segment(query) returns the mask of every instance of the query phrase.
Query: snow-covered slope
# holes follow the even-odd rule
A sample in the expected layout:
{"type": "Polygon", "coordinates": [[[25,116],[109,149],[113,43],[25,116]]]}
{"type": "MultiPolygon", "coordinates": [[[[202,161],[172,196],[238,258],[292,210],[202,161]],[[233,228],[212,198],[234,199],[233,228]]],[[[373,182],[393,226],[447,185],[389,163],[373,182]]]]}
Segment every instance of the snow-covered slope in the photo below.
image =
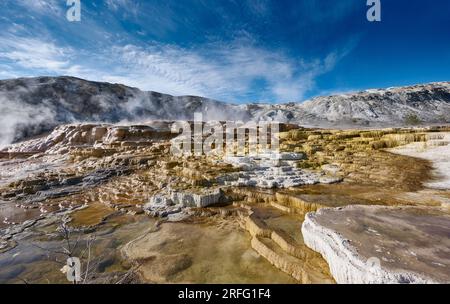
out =
{"type": "Polygon", "coordinates": [[[355,121],[401,125],[407,116],[415,116],[421,121],[430,123],[437,122],[435,123],[450,121],[450,82],[442,82],[423,85],[419,85],[406,87],[392,88],[384,90],[370,90],[352,94],[339,95],[326,97],[319,97],[303,104],[302,109],[309,114],[334,122],[345,121],[355,121]]]}
{"type": "Polygon", "coordinates": [[[138,123],[158,119],[163,120],[192,119],[195,112],[203,112],[205,120],[254,120],[261,119],[295,123],[307,126],[336,127],[346,128],[358,125],[375,126],[399,126],[405,124],[405,117],[412,116],[424,123],[439,123],[450,122],[450,82],[445,82],[382,90],[372,90],[351,94],[321,97],[303,103],[235,105],[201,97],[191,96],[178,97],[154,92],[145,92],[119,84],[99,83],[71,77],[40,77],[36,78],[23,78],[0,81],[0,112],[2,116],[0,123],[0,145],[16,141],[48,131],[60,124],[78,122],[99,122],[116,123],[125,121],[138,123]]]}
{"type": "Polygon", "coordinates": [[[201,97],[189,96],[176,97],[155,92],[145,92],[119,84],[93,82],[71,77],[39,77],[37,78],[23,78],[0,81],[0,112],[2,116],[0,123],[0,145],[18,140],[48,131],[61,124],[79,122],[105,122],[109,123],[128,122],[141,122],[160,119],[168,120],[181,119],[192,119],[194,112],[203,112],[208,119],[213,120],[221,118],[229,118],[235,120],[250,120],[243,106],[236,106],[201,97]]]}

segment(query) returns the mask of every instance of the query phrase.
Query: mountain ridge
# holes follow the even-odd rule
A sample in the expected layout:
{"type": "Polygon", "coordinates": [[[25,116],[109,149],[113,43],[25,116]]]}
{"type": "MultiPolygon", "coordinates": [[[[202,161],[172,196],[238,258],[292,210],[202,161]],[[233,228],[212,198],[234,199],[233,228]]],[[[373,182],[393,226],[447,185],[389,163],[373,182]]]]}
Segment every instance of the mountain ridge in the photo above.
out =
{"type": "Polygon", "coordinates": [[[203,112],[205,120],[275,120],[315,127],[334,127],[338,128],[361,127],[398,126],[405,125],[406,118],[410,116],[416,118],[416,123],[433,124],[450,122],[450,82],[437,82],[384,89],[374,89],[351,93],[316,97],[301,103],[263,104],[258,103],[240,104],[227,103],[204,97],[192,96],[175,96],[152,91],[145,91],[119,84],[91,81],[69,76],[52,77],[44,76],[38,77],[0,80],[0,108],[3,118],[0,124],[0,145],[17,141],[49,131],[58,125],[77,122],[136,123],[152,120],[165,120],[192,119],[195,112],[203,112]]]}

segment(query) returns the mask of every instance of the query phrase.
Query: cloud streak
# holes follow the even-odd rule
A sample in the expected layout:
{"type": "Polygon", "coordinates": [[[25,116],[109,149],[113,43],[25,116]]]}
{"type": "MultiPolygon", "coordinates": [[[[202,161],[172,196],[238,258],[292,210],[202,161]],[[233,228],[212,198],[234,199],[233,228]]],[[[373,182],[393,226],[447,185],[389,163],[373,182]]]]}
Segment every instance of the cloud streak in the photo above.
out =
{"type": "Polygon", "coordinates": [[[179,47],[167,45],[155,45],[148,47],[140,47],[133,45],[128,45],[114,48],[115,58],[120,58],[121,66],[119,75],[126,81],[138,87],[150,90],[157,90],[162,88],[168,93],[178,95],[186,93],[211,97],[228,101],[234,101],[238,99],[248,101],[262,100],[275,101],[302,101],[307,91],[313,88],[317,77],[332,70],[336,64],[347,52],[329,54],[325,58],[308,61],[301,59],[294,59],[278,51],[272,51],[258,47],[246,41],[238,40],[226,46],[219,44],[211,44],[195,49],[184,49],[179,47]],[[263,84],[259,94],[254,94],[252,88],[256,82],[263,84]]]}
{"type": "Polygon", "coordinates": [[[46,70],[58,73],[63,72],[70,63],[70,59],[72,51],[70,48],[65,48],[59,47],[54,43],[26,37],[0,37],[0,58],[27,69],[46,70]]]}
{"type": "MultiPolygon", "coordinates": [[[[262,26],[264,20],[272,20],[272,15],[276,13],[274,2],[266,0],[249,0],[215,4],[205,1],[189,3],[169,2],[165,4],[141,1],[121,0],[105,0],[91,3],[87,2],[83,5],[83,19],[82,23],[70,24],[65,19],[65,1],[53,0],[40,0],[32,1],[18,0],[14,5],[2,4],[11,16],[23,10],[30,14],[32,21],[16,18],[0,21],[7,29],[0,34],[0,66],[8,67],[0,71],[0,78],[21,76],[60,75],[69,75],[92,80],[114,82],[137,87],[143,90],[150,90],[177,95],[198,95],[237,103],[258,101],[275,102],[302,101],[316,89],[316,81],[318,77],[333,70],[335,66],[347,52],[332,47],[317,54],[315,58],[302,56],[302,51],[293,51],[282,45],[262,41],[260,35],[253,33],[243,22],[235,25],[236,18],[255,22],[262,26]],[[193,33],[185,33],[187,28],[193,33]],[[189,43],[183,42],[184,36],[189,43]]],[[[306,1],[306,8],[317,9],[314,2],[306,1]]]]}
{"type": "Polygon", "coordinates": [[[25,37],[0,37],[0,60],[22,68],[32,70],[37,74],[46,73],[60,75],[71,75],[95,80],[124,83],[145,90],[152,90],[177,95],[200,95],[228,101],[301,101],[306,92],[314,87],[315,78],[330,71],[344,54],[332,53],[325,58],[307,62],[301,59],[295,60],[280,52],[267,50],[256,46],[246,40],[239,40],[227,45],[214,43],[193,49],[187,49],[176,46],[153,43],[149,46],[139,46],[130,44],[114,46],[109,50],[93,54],[93,58],[104,58],[101,66],[110,67],[107,69],[98,67],[94,68],[77,52],[70,47],[60,46],[54,42],[25,37]],[[250,94],[252,87],[256,82],[263,83],[262,89],[256,94],[250,94]]]}

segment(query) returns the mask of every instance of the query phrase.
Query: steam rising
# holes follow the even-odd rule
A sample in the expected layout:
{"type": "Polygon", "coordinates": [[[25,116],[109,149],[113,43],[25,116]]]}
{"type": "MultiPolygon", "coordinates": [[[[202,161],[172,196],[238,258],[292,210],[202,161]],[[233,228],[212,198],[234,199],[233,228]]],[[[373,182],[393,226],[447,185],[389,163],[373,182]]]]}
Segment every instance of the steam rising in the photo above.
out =
{"type": "Polygon", "coordinates": [[[41,78],[18,79],[0,81],[0,109],[2,116],[0,123],[0,147],[11,143],[52,130],[57,125],[69,123],[82,122],[131,123],[139,124],[151,120],[166,120],[193,119],[194,112],[201,112],[210,120],[224,120],[231,119],[248,120],[250,117],[244,107],[231,105],[200,97],[178,97],[152,92],[145,92],[118,84],[96,83],[70,77],[39,77],[41,78]]]}
{"type": "Polygon", "coordinates": [[[236,121],[256,121],[263,120],[298,123],[305,126],[341,128],[359,126],[401,126],[405,124],[404,116],[415,115],[422,123],[450,123],[450,83],[445,82],[382,90],[370,90],[353,94],[346,94],[316,98],[306,103],[234,105],[200,97],[190,96],[177,97],[153,92],[144,92],[137,89],[118,84],[92,82],[72,77],[39,77],[37,78],[23,78],[0,81],[0,110],[2,116],[0,122],[0,145],[2,146],[50,131],[57,125],[78,122],[95,122],[144,124],[151,120],[193,120],[194,113],[202,113],[205,120],[236,121]]]}

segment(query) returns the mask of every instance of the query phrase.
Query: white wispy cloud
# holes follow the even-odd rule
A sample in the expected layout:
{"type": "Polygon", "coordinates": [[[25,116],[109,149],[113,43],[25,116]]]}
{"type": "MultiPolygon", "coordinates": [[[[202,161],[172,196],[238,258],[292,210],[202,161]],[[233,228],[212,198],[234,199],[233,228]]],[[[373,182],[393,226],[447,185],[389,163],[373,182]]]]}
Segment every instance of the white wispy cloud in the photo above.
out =
{"type": "Polygon", "coordinates": [[[95,58],[96,64],[86,61],[80,53],[70,47],[62,46],[53,41],[47,41],[28,37],[0,36],[0,60],[9,62],[9,65],[15,65],[34,74],[70,75],[95,80],[121,83],[145,90],[152,90],[175,95],[200,95],[227,101],[259,101],[253,98],[263,99],[267,101],[301,101],[306,93],[314,87],[315,80],[318,76],[331,70],[343,54],[333,53],[324,58],[309,62],[299,59],[293,59],[281,52],[268,50],[257,46],[247,39],[237,40],[231,44],[213,43],[192,49],[182,48],[177,46],[154,43],[146,47],[129,44],[123,46],[117,45],[108,50],[100,50],[89,57],[95,58]],[[257,80],[265,84],[257,96],[248,94],[257,80]]]}
{"type": "Polygon", "coordinates": [[[104,73],[99,69],[92,68],[87,64],[83,63],[79,60],[82,54],[70,47],[66,46],[60,46],[56,41],[38,39],[37,38],[12,36],[0,36],[0,62],[4,62],[2,65],[2,72],[0,76],[2,79],[23,76],[54,75],[69,75],[94,80],[104,78],[104,73]],[[14,71],[15,68],[21,71],[14,71]]]}
{"type": "Polygon", "coordinates": [[[255,81],[262,81],[266,84],[261,98],[265,98],[277,101],[295,101],[302,100],[306,92],[312,88],[316,77],[331,70],[343,54],[333,53],[321,60],[306,63],[300,60],[295,60],[279,52],[274,52],[238,41],[228,46],[214,44],[194,50],[185,49],[173,46],[161,45],[156,45],[144,48],[132,45],[114,48],[115,58],[119,58],[120,76],[111,78],[125,81],[138,87],[150,90],[163,90],[171,94],[193,94],[211,96],[219,99],[232,100],[238,96],[245,98],[255,81]]]}
{"type": "Polygon", "coordinates": [[[65,70],[70,64],[71,49],[67,48],[62,48],[51,42],[42,41],[34,38],[18,37],[0,37],[0,58],[4,60],[9,60],[15,64],[28,69],[47,70],[53,72],[59,73],[65,70]]]}
{"type": "Polygon", "coordinates": [[[62,11],[61,5],[63,5],[67,2],[65,0],[61,1],[57,0],[16,0],[16,4],[20,5],[23,9],[30,11],[34,13],[49,15],[61,15],[62,11]]]}
{"type": "Polygon", "coordinates": [[[133,2],[129,0],[106,0],[106,2],[107,6],[111,9],[116,10],[123,8],[129,7],[133,2]]]}
{"type": "Polygon", "coordinates": [[[126,12],[136,17],[139,12],[139,4],[137,1],[129,0],[106,0],[106,4],[108,8],[112,10],[117,12],[118,11],[126,12]]]}
{"type": "Polygon", "coordinates": [[[267,15],[270,11],[270,2],[267,0],[245,0],[245,4],[251,11],[259,16],[263,16],[267,15]]]}

